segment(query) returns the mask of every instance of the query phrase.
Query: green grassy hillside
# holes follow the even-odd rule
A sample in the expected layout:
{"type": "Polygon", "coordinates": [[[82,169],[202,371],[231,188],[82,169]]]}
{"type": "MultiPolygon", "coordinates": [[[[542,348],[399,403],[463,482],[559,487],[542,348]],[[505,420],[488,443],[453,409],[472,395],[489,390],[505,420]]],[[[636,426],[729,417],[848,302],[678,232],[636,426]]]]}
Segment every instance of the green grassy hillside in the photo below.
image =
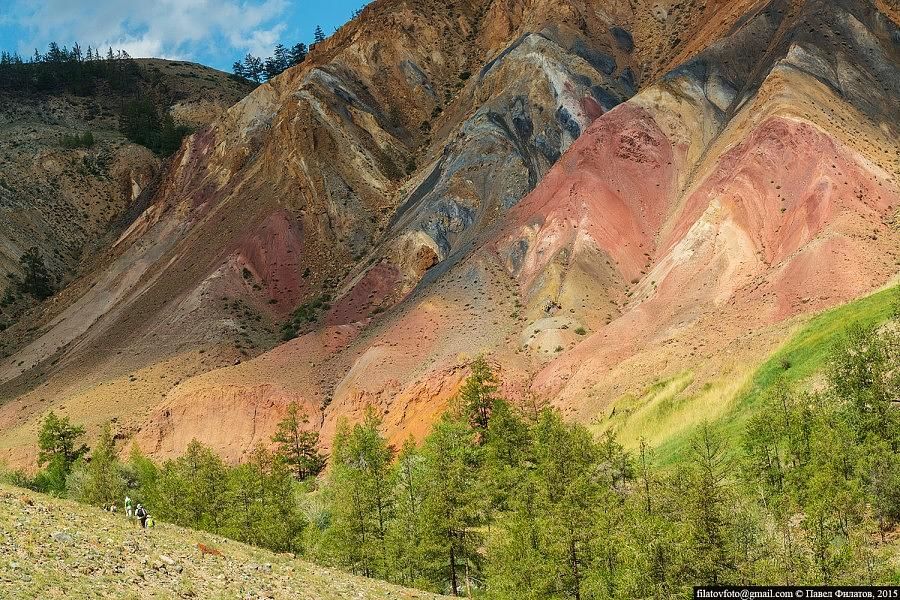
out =
{"type": "Polygon", "coordinates": [[[656,382],[639,396],[626,395],[616,401],[607,417],[598,421],[595,429],[601,431],[613,429],[626,447],[636,447],[642,437],[656,449],[655,455],[663,465],[676,463],[682,456],[689,440],[702,420],[708,420],[732,442],[738,442],[748,419],[758,407],[761,400],[778,378],[793,387],[813,386],[826,367],[833,344],[854,327],[865,327],[885,322],[891,315],[900,297],[900,286],[894,286],[813,316],[797,328],[787,341],[757,367],[746,372],[723,373],[717,380],[705,383],[698,392],[688,392],[695,376],[690,370],[656,382]]]}

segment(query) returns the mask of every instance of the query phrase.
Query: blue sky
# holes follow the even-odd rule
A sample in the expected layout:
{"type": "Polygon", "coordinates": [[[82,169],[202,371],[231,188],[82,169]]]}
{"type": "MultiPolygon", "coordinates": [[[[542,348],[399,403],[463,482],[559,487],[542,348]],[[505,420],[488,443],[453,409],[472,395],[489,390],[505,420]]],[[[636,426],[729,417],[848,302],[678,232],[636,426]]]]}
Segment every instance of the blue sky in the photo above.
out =
{"type": "Polygon", "coordinates": [[[352,12],[366,4],[364,0],[0,0],[0,47],[29,57],[37,46],[43,53],[51,40],[70,47],[77,40],[84,49],[88,46],[122,48],[135,57],[151,56],[193,61],[230,71],[231,64],[249,52],[263,57],[271,54],[273,46],[280,41],[288,47],[299,41],[310,42],[317,24],[328,34],[351,18],[352,12]]]}

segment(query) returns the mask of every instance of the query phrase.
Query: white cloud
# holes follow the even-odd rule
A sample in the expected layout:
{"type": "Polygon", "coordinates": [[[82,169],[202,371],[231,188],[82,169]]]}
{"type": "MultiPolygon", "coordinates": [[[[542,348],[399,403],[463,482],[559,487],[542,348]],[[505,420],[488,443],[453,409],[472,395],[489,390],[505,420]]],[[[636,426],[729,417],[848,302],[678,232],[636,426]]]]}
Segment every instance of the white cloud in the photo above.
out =
{"type": "Polygon", "coordinates": [[[288,6],[287,0],[33,0],[14,12],[10,20],[16,22],[32,34],[31,39],[23,41],[20,51],[30,55],[35,45],[44,48],[48,41],[57,40],[60,44],[78,41],[83,45],[120,48],[137,57],[183,58],[202,50],[211,54],[234,54],[234,50],[262,55],[268,54],[285,30],[284,24],[277,22],[288,6]]]}

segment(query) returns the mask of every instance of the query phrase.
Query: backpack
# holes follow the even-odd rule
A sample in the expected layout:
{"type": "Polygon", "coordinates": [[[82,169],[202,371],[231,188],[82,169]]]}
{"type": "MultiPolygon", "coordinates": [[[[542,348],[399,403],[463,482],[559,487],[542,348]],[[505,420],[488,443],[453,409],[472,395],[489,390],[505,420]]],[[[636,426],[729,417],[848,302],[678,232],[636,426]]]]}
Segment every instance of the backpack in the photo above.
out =
{"type": "Polygon", "coordinates": [[[147,528],[151,528],[155,526],[155,521],[153,517],[148,515],[147,517],[146,524],[147,528]]]}

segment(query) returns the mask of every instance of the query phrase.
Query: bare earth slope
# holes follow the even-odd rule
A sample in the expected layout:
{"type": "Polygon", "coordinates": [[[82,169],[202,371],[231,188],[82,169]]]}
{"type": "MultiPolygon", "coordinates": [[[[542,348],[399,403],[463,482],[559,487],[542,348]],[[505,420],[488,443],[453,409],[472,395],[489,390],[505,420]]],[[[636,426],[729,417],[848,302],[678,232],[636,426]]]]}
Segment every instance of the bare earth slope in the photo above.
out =
{"type": "Polygon", "coordinates": [[[234,461],[269,436],[289,401],[302,402],[328,441],[339,418],[357,418],[368,403],[378,407],[394,440],[423,433],[456,390],[469,358],[482,351],[498,366],[510,397],[552,402],[580,421],[599,419],[622,394],[637,394],[656,379],[695,369],[691,385],[698,394],[719,378],[739,382],[804,315],[868,293],[893,279],[900,264],[898,164],[898,29],[893,17],[866,0],[607,4],[602,11],[577,1],[382,2],[374,4],[314,51],[307,63],[264,85],[184,144],[149,207],[102,257],[103,266],[66,289],[53,318],[34,324],[40,335],[0,365],[0,442],[10,460],[27,463],[38,419],[50,406],[92,426],[111,418],[155,457],[177,454],[196,436],[234,461]]]}
{"type": "Polygon", "coordinates": [[[316,600],[438,598],[426,592],[411,590],[300,561],[287,554],[277,554],[209,534],[161,523],[151,530],[142,530],[135,521],[88,506],[4,486],[0,488],[0,544],[4,557],[0,570],[0,585],[6,598],[70,598],[77,599],[103,597],[128,598],[290,598],[316,600]],[[218,549],[223,556],[202,556],[197,548],[198,543],[218,549]]]}

